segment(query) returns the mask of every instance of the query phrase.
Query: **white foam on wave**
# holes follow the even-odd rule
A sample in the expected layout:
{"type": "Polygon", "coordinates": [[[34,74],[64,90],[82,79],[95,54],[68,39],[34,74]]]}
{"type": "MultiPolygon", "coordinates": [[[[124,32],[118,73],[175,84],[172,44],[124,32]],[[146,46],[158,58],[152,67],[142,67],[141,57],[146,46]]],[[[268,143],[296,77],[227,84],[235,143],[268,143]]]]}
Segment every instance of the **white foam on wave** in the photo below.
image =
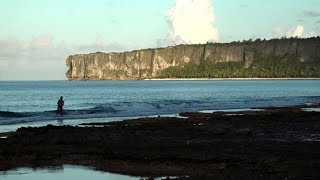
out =
{"type": "Polygon", "coordinates": [[[65,116],[57,116],[49,118],[43,119],[38,119],[38,121],[26,121],[19,123],[0,125],[0,132],[7,132],[16,131],[18,128],[23,127],[38,127],[45,126],[51,124],[51,125],[60,126],[67,125],[76,126],[80,124],[87,123],[107,122],[118,121],[133,119],[142,118],[146,118],[165,117],[169,117],[182,118],[184,119],[188,117],[182,117],[177,114],[162,114],[160,115],[139,116],[131,116],[111,117],[92,117],[88,118],[88,117],[84,118],[80,118],[76,119],[74,115],[72,118],[65,116]]]}

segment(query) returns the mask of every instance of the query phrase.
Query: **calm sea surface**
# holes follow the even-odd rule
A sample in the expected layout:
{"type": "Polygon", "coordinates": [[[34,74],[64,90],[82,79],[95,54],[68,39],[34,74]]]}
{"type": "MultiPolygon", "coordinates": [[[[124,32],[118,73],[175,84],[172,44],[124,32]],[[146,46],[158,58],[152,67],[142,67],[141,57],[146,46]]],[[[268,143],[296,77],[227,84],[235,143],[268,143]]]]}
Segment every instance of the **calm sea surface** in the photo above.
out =
{"type": "Polygon", "coordinates": [[[171,115],[173,116],[180,112],[192,111],[236,109],[251,108],[273,106],[283,106],[310,103],[320,103],[320,80],[227,80],[225,81],[0,81],[0,132],[11,130],[24,126],[37,126],[49,124],[78,124],[83,122],[106,121],[111,121],[143,116],[171,115]],[[65,101],[65,114],[61,117],[55,114],[57,101],[60,96],[63,96],[65,101]]]}

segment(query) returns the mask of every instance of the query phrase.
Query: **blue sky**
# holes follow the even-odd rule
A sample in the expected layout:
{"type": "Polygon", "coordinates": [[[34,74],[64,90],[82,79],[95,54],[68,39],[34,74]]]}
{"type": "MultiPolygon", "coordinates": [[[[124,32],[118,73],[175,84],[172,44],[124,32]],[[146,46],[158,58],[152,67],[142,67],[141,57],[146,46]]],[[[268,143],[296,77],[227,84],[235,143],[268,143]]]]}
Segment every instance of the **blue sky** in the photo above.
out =
{"type": "Polygon", "coordinates": [[[301,37],[320,36],[320,0],[314,0],[187,0],[97,0],[93,1],[85,0],[45,0],[41,1],[35,0],[2,0],[0,8],[1,27],[0,36],[0,80],[42,80],[65,79],[65,59],[72,54],[102,51],[106,52],[131,50],[145,48],[151,48],[182,43],[204,43],[208,41],[219,42],[227,42],[248,39],[264,38],[268,39],[285,36],[297,36],[301,37]]]}

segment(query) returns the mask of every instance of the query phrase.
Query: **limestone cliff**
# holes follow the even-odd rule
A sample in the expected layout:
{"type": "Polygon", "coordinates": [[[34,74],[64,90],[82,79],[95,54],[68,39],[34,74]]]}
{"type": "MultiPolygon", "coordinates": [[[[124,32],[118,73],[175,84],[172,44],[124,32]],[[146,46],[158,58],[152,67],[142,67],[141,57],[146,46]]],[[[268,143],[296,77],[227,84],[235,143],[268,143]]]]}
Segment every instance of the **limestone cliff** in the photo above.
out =
{"type": "Polygon", "coordinates": [[[252,68],[257,60],[269,59],[277,57],[284,58],[290,58],[300,63],[320,63],[320,37],[315,38],[301,39],[294,38],[288,39],[257,40],[253,42],[252,41],[225,43],[213,43],[194,45],[180,45],[163,48],[136,50],[131,52],[111,53],[105,53],[99,52],[88,54],[78,54],[69,56],[66,61],[68,69],[66,75],[69,80],[131,80],[153,78],[158,77],[162,71],[170,67],[179,67],[183,68],[186,64],[191,63],[199,65],[203,61],[208,61],[217,64],[223,62],[243,62],[243,68],[252,68]]]}

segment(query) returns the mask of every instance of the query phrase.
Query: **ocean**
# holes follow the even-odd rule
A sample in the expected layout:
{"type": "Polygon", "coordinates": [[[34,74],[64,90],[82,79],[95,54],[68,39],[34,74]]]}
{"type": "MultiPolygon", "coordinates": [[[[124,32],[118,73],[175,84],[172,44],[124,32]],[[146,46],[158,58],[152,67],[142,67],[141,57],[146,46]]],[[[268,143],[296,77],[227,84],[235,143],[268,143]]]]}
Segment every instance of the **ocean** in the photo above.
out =
{"type": "Polygon", "coordinates": [[[22,126],[41,126],[49,124],[58,125],[76,125],[80,123],[91,122],[102,122],[119,120],[150,116],[176,116],[181,112],[186,112],[212,110],[228,110],[252,108],[260,108],[274,106],[282,106],[317,103],[320,103],[320,80],[221,80],[217,81],[213,80],[191,81],[186,80],[182,81],[0,81],[0,132],[13,131],[22,126]],[[64,115],[61,117],[56,115],[57,102],[60,96],[64,97],[65,104],[64,109],[64,115]]]}

